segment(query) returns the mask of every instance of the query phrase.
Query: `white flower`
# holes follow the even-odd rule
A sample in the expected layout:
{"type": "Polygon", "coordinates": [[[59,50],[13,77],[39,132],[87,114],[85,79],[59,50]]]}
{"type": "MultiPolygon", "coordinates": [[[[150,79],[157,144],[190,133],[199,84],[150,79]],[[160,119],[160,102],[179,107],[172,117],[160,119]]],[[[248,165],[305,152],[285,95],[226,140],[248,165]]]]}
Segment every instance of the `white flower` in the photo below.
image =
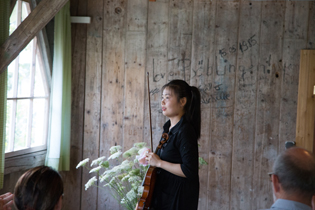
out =
{"type": "Polygon", "coordinates": [[[113,176],[118,174],[122,172],[121,167],[121,165],[119,165],[114,167],[110,170],[108,170],[108,174],[109,173],[113,176]]]}
{"type": "Polygon", "coordinates": [[[129,175],[127,173],[123,173],[116,176],[119,180],[122,180],[125,176],[129,175]]]}
{"type": "Polygon", "coordinates": [[[101,168],[101,166],[98,166],[98,167],[91,169],[89,173],[98,172],[101,168]]]}
{"type": "Polygon", "coordinates": [[[141,183],[142,182],[139,181],[131,183],[131,185],[132,189],[136,191],[141,184],[141,183]]]}
{"type": "Polygon", "coordinates": [[[98,181],[97,180],[96,176],[92,177],[85,185],[85,190],[86,190],[94,184],[94,182],[98,181]]]}
{"type": "Polygon", "coordinates": [[[87,158],[85,159],[80,162],[79,163],[76,167],[76,169],[77,169],[82,166],[83,166],[87,165],[85,164],[89,162],[89,158],[87,158]]]}
{"type": "Polygon", "coordinates": [[[115,159],[119,157],[122,153],[121,151],[118,151],[116,152],[109,157],[108,160],[113,159],[115,159]]]}
{"type": "Polygon", "coordinates": [[[127,203],[126,202],[125,198],[122,198],[120,203],[123,204],[127,203]]]}
{"type": "Polygon", "coordinates": [[[134,163],[130,161],[126,160],[124,161],[123,161],[119,167],[120,170],[122,171],[126,171],[126,172],[130,170],[131,170],[134,165],[134,163]]]}
{"type": "Polygon", "coordinates": [[[144,187],[143,186],[139,186],[137,192],[138,190],[138,195],[140,195],[140,197],[143,193],[144,187]]]}
{"type": "Polygon", "coordinates": [[[108,187],[112,188],[110,184],[108,183],[104,185],[104,187],[108,187]]]}
{"type": "Polygon", "coordinates": [[[129,179],[130,177],[131,176],[127,175],[121,179],[123,180],[121,181],[125,181],[129,179]]]}
{"type": "Polygon", "coordinates": [[[110,153],[113,154],[121,150],[123,148],[119,145],[115,146],[112,146],[110,149],[110,153]]]}
{"type": "Polygon", "coordinates": [[[92,167],[94,165],[98,165],[103,162],[103,161],[105,158],[105,156],[101,156],[103,157],[99,157],[98,159],[93,160],[90,166],[92,167]]]}
{"type": "Polygon", "coordinates": [[[104,172],[101,177],[100,181],[102,182],[106,180],[111,177],[118,175],[123,172],[123,171],[126,166],[125,167],[126,163],[125,165],[121,164],[121,165],[116,166],[109,170],[105,171],[104,172]]]}
{"type": "MultiPolygon", "coordinates": [[[[108,175],[113,176],[117,173],[114,171],[115,167],[109,170],[105,171],[104,171],[103,175],[108,175]]],[[[117,166],[116,165],[116,167],[117,167],[117,166]]]]}
{"type": "Polygon", "coordinates": [[[137,155],[133,162],[136,164],[137,163],[139,163],[138,158],[137,160],[137,155]]]}
{"type": "Polygon", "coordinates": [[[124,160],[121,164],[121,165],[125,165],[131,162],[128,160],[124,160]]]}
{"type": "Polygon", "coordinates": [[[116,181],[116,177],[113,177],[110,181],[109,183],[111,184],[115,184],[117,180],[116,181]]]}
{"type": "Polygon", "coordinates": [[[137,176],[132,176],[127,180],[130,182],[132,182],[141,181],[141,177],[137,176]]]}
{"type": "Polygon", "coordinates": [[[100,180],[100,184],[101,183],[106,180],[105,175],[100,175],[99,180],[100,180]]]}
{"type": "Polygon", "coordinates": [[[135,190],[130,190],[126,195],[126,196],[129,201],[133,201],[137,196],[135,192],[133,191],[135,190]]]}
{"type": "Polygon", "coordinates": [[[111,176],[110,174],[106,174],[100,177],[100,182],[104,182],[104,181],[109,179],[111,176]]]}
{"type": "Polygon", "coordinates": [[[132,147],[132,148],[123,153],[123,157],[126,158],[132,157],[132,156],[137,154],[139,149],[135,147],[132,147]]]}
{"type": "Polygon", "coordinates": [[[117,188],[118,186],[118,189],[121,185],[118,181],[117,183],[117,178],[116,177],[112,177],[112,178],[108,183],[104,185],[105,187],[108,186],[111,188],[117,188]]]}
{"type": "Polygon", "coordinates": [[[138,143],[134,143],[134,147],[136,147],[140,149],[146,146],[146,143],[144,142],[140,142],[138,143]]]}

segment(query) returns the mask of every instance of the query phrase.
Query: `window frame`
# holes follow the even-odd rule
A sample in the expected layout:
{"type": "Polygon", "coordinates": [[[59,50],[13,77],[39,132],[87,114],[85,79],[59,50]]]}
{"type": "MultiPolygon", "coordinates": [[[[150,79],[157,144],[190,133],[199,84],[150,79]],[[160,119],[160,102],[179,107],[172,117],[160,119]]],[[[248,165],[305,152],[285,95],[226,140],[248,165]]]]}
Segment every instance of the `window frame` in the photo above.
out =
{"type": "MultiPolygon", "coordinates": [[[[12,98],[7,97],[7,101],[11,100],[15,101],[15,105],[18,100],[22,100],[27,99],[31,100],[35,99],[46,99],[45,103],[46,105],[46,113],[44,121],[45,123],[44,128],[45,128],[43,140],[44,144],[43,145],[30,147],[31,146],[30,137],[31,134],[28,134],[27,141],[27,148],[19,150],[7,152],[5,154],[5,162],[10,161],[11,158],[23,161],[24,158],[31,155],[44,152],[46,153],[47,148],[48,126],[50,102],[50,95],[51,73],[51,68],[52,64],[49,49],[46,32],[44,27],[33,39],[32,54],[32,65],[30,70],[31,78],[31,88],[32,92],[30,97],[17,97],[17,94],[13,94],[12,98]],[[34,83],[35,79],[34,75],[36,70],[36,58],[41,67],[40,69],[42,77],[45,90],[45,96],[39,97],[34,97],[34,83]]],[[[11,4],[11,14],[16,5],[22,11],[22,2],[27,3],[26,6],[28,14],[36,7],[36,3],[33,1],[15,0],[12,8],[11,4]]],[[[28,123],[28,131],[33,123],[30,123],[33,117],[33,113],[32,106],[30,106],[28,112],[29,110],[28,123]]],[[[19,58],[19,54],[16,59],[12,62],[15,62],[15,73],[18,72],[19,58]]],[[[21,23],[21,17],[22,13],[23,12],[18,11],[17,18],[18,16],[17,28],[21,23]]],[[[16,113],[16,107],[13,106],[11,111],[16,113]]],[[[13,85],[17,88],[17,83],[13,85]]],[[[15,120],[15,117],[11,116],[11,118],[15,120]]],[[[17,82],[15,78],[14,83],[17,82]]],[[[29,104],[34,102],[30,101],[29,104]]],[[[14,140],[13,145],[14,147],[14,140]]]]}

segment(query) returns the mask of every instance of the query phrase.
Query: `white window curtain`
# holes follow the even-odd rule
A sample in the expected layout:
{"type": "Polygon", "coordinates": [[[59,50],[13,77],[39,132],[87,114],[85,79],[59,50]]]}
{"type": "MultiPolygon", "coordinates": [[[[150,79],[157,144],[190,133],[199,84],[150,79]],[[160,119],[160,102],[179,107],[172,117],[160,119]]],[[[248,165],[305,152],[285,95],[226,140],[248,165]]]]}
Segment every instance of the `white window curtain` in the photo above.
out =
{"type": "MultiPolygon", "coordinates": [[[[4,188],[3,187],[4,170],[5,152],[6,127],[6,115],[7,93],[7,69],[0,74],[0,189],[4,188]]],[[[0,47],[5,41],[9,35],[9,27],[10,21],[9,23],[10,15],[10,0],[0,0],[0,47]]]]}
{"type": "Polygon", "coordinates": [[[50,107],[50,116],[47,150],[45,165],[50,166],[60,171],[69,171],[70,165],[70,144],[71,122],[71,33],[70,10],[70,2],[68,2],[59,12],[55,17],[55,34],[53,67],[51,88],[50,107]]]}

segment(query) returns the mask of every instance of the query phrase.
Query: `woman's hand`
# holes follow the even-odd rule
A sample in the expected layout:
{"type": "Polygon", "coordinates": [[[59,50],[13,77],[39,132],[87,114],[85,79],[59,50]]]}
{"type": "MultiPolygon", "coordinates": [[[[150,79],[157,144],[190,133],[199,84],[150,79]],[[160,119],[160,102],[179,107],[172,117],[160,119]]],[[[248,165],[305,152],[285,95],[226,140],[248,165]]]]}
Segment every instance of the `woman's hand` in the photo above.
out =
{"type": "Polygon", "coordinates": [[[149,151],[146,155],[146,160],[148,161],[149,165],[157,167],[161,167],[162,161],[159,156],[154,153],[150,152],[149,151]]]}
{"type": "Polygon", "coordinates": [[[13,194],[8,192],[8,193],[1,195],[0,196],[0,210],[11,210],[11,205],[13,204],[13,200],[14,196],[13,194]]]}
{"type": "Polygon", "coordinates": [[[146,155],[146,161],[148,161],[149,165],[161,168],[165,170],[178,176],[185,177],[186,177],[181,168],[180,164],[176,164],[161,160],[159,156],[151,152],[148,152],[146,155]]]}

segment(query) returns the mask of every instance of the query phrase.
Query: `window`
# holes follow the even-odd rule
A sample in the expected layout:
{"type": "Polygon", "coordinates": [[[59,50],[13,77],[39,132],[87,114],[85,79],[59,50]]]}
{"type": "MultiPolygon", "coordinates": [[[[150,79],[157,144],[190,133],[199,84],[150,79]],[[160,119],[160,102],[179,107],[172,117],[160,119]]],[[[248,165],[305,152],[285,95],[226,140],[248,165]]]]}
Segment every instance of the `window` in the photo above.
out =
{"type": "MultiPolygon", "coordinates": [[[[44,72],[44,68],[43,61],[36,38],[34,38],[8,67],[7,107],[6,139],[5,146],[6,157],[14,155],[23,154],[45,148],[47,136],[49,101],[49,89],[44,72]]],[[[10,17],[10,35],[27,16],[31,12],[29,3],[18,0],[10,17]]]]}

